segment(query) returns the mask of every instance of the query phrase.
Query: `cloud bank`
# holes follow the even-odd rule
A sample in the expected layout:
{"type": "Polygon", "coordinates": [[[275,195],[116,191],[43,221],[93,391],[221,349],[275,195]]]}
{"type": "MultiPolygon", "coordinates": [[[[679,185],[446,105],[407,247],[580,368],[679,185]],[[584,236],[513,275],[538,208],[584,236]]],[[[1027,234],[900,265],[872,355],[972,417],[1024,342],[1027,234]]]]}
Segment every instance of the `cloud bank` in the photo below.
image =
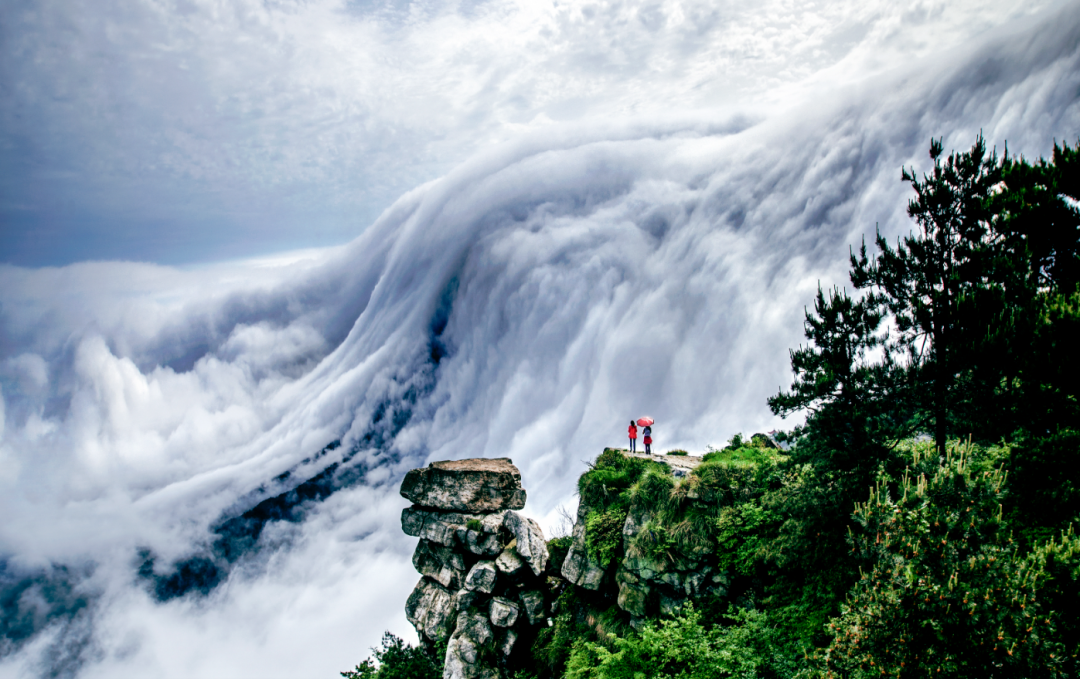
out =
{"type": "Polygon", "coordinates": [[[412,544],[398,528],[397,484],[405,470],[437,458],[506,455],[520,467],[531,498],[526,511],[552,525],[554,508],[571,497],[583,461],[622,439],[626,419],[648,413],[657,419],[657,448],[702,449],[732,436],[784,424],[769,416],[763,400],[789,381],[786,350],[800,342],[802,311],[818,284],[845,283],[847,246],[877,228],[890,235],[908,231],[900,166],[926,169],[928,138],[943,134],[946,148],[967,148],[981,128],[991,142],[1034,157],[1080,131],[1080,12],[1066,11],[1029,21],[878,77],[819,92],[766,114],[729,112],[547,127],[490,149],[402,196],[349,245],[283,258],[177,269],[134,263],[86,263],[36,270],[0,265],[0,604],[3,608],[0,676],[160,677],[333,675],[359,661],[387,627],[409,636],[401,607],[416,578],[408,562],[412,544]]]}
{"type": "Polygon", "coordinates": [[[348,242],[406,190],[441,176],[482,148],[565,123],[699,112],[766,114],[796,105],[824,83],[874,78],[895,67],[983,38],[988,31],[1062,4],[1058,1],[919,0],[901,5],[891,2],[780,0],[748,3],[707,0],[605,0],[597,2],[338,0],[10,0],[0,7],[0,236],[0,261],[27,266],[119,259],[182,264],[348,242]]]}

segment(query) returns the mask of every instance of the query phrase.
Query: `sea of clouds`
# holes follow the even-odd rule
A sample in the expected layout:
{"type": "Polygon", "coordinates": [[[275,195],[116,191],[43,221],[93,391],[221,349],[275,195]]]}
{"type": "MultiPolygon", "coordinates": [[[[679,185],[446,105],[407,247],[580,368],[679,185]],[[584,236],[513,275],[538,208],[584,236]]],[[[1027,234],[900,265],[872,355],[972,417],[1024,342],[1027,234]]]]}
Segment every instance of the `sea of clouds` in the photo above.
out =
{"type": "Polygon", "coordinates": [[[413,542],[400,533],[398,483],[405,471],[433,459],[508,456],[520,467],[530,499],[525,511],[557,531],[559,505],[573,506],[575,478],[605,445],[620,444],[631,417],[653,415],[658,450],[720,445],[732,435],[791,425],[770,415],[764,400],[790,381],[786,352],[802,340],[802,316],[818,285],[845,285],[848,247],[878,229],[891,236],[909,231],[901,166],[927,170],[929,137],[943,135],[946,148],[967,149],[980,131],[998,148],[1035,157],[1080,134],[1080,12],[1066,11],[993,32],[982,40],[842,87],[817,91],[778,114],[659,115],[549,127],[494,147],[405,194],[348,245],[263,259],[181,268],[111,261],[38,269],[0,266],[0,602],[0,677],[329,677],[361,660],[386,628],[410,638],[402,606],[417,577],[409,562],[413,542]]]}

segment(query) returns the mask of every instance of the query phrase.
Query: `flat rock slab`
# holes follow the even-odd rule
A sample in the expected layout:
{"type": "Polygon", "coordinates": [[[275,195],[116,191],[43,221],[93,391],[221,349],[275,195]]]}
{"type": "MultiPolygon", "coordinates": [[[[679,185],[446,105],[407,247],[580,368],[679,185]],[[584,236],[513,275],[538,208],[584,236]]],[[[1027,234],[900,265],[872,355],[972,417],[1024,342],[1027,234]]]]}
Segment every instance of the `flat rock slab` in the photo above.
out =
{"type": "Polygon", "coordinates": [[[620,451],[625,455],[623,456],[649,460],[661,463],[673,468],[686,471],[693,470],[702,463],[702,457],[694,455],[679,456],[655,454],[651,455],[647,455],[643,453],[632,453],[624,449],[620,451]]]}
{"type": "Polygon", "coordinates": [[[476,458],[466,460],[433,462],[428,467],[412,470],[407,473],[400,490],[400,494],[418,506],[450,511],[479,512],[495,512],[506,509],[522,509],[526,501],[526,492],[521,486],[521,474],[509,458],[476,458]]]}

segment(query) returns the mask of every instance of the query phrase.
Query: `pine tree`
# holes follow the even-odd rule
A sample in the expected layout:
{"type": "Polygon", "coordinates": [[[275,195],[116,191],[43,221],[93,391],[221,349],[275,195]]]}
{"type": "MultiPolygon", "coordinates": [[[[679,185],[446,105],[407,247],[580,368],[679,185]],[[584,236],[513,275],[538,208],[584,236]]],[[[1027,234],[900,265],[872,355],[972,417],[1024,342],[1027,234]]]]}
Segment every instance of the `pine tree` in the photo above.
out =
{"type": "Polygon", "coordinates": [[[1001,178],[1001,166],[993,152],[988,155],[985,142],[981,135],[968,153],[954,153],[942,162],[942,143],[932,139],[930,150],[935,169],[921,179],[904,167],[902,177],[915,189],[916,197],[909,202],[908,213],[920,230],[898,241],[894,249],[880,233],[875,237],[879,254],[869,259],[864,242],[857,257],[851,253],[851,279],[856,288],[872,290],[872,298],[886,306],[895,322],[898,333],[890,349],[903,354],[907,365],[929,396],[928,410],[938,451],[943,455],[949,431],[948,422],[958,374],[971,368],[970,355],[957,350],[965,341],[986,331],[976,310],[980,289],[986,286],[992,273],[993,246],[990,222],[990,199],[1001,178]]]}

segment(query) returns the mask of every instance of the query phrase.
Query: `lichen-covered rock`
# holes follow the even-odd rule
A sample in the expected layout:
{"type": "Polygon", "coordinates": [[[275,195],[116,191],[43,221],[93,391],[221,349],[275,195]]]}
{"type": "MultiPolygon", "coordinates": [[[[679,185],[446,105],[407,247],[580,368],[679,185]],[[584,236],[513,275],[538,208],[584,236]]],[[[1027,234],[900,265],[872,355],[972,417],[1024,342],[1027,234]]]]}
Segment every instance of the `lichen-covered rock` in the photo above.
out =
{"type": "Polygon", "coordinates": [[[499,537],[503,521],[503,513],[484,515],[437,511],[416,507],[404,508],[401,517],[402,529],[408,535],[440,544],[449,547],[462,547],[468,551],[481,556],[494,556],[502,551],[503,545],[499,537]]]}
{"type": "Polygon", "coordinates": [[[433,641],[446,641],[457,619],[457,611],[452,594],[439,584],[423,576],[406,602],[406,615],[419,634],[433,641]]]}
{"type": "Polygon", "coordinates": [[[617,605],[632,616],[637,617],[641,617],[646,616],[648,596],[650,588],[646,583],[641,582],[635,583],[627,581],[618,582],[619,592],[617,599],[617,605]]]}
{"type": "Polygon", "coordinates": [[[479,645],[487,644],[493,637],[493,633],[489,623],[488,617],[476,612],[460,615],[454,632],[454,636],[463,636],[467,637],[479,645]]]}
{"type": "Polygon", "coordinates": [[[493,532],[478,531],[463,527],[458,527],[456,535],[458,543],[472,553],[483,556],[493,556],[498,554],[503,550],[503,545],[498,534],[493,532]]]}
{"type": "Polygon", "coordinates": [[[413,555],[412,563],[418,572],[434,580],[449,590],[453,591],[461,589],[466,568],[463,556],[444,546],[421,538],[413,555]]]}
{"type": "Polygon", "coordinates": [[[577,517],[572,533],[573,541],[564,560],[561,571],[562,576],[571,583],[586,589],[595,590],[599,588],[604,575],[604,568],[589,555],[585,539],[585,522],[589,509],[584,503],[579,503],[577,517]]]}
{"type": "Polygon", "coordinates": [[[680,597],[671,596],[662,592],[658,595],[660,612],[663,616],[674,616],[684,604],[686,600],[680,597]]]}
{"type": "Polygon", "coordinates": [[[630,554],[632,541],[641,531],[651,518],[651,514],[642,502],[634,502],[631,506],[623,525],[622,529],[624,552],[630,554]]]}
{"type": "Polygon", "coordinates": [[[500,675],[497,669],[478,663],[480,659],[479,645],[467,637],[455,637],[448,643],[444,664],[443,679],[500,679],[500,675]]]}
{"type": "Polygon", "coordinates": [[[481,593],[466,589],[462,589],[453,594],[453,604],[455,608],[459,613],[466,612],[479,605],[479,601],[485,596],[481,593]]]}
{"type": "Polygon", "coordinates": [[[511,627],[516,623],[520,613],[520,608],[517,604],[510,600],[502,597],[493,597],[490,604],[489,615],[492,624],[501,627],[511,627]]]}
{"type": "Polygon", "coordinates": [[[466,577],[464,586],[469,590],[486,593],[492,593],[497,577],[497,570],[493,561],[479,561],[471,568],[466,577]]]}
{"type": "Polygon", "coordinates": [[[537,522],[512,511],[507,511],[504,516],[504,525],[514,537],[516,542],[515,549],[517,553],[529,566],[535,575],[540,576],[547,567],[548,555],[546,542],[542,530],[537,522]]]}
{"type": "Polygon", "coordinates": [[[524,610],[531,625],[538,625],[545,619],[544,600],[544,596],[542,592],[538,591],[527,591],[522,593],[518,596],[523,605],[524,610]]]}
{"type": "Polygon", "coordinates": [[[434,462],[426,468],[415,469],[407,473],[400,490],[402,496],[419,506],[451,511],[492,512],[507,509],[520,509],[525,506],[526,494],[521,485],[520,472],[508,458],[476,459],[434,462]]]}
{"type": "Polygon", "coordinates": [[[502,572],[509,574],[513,574],[519,571],[525,564],[515,550],[516,540],[512,540],[504,549],[495,560],[496,567],[502,572]]]}

